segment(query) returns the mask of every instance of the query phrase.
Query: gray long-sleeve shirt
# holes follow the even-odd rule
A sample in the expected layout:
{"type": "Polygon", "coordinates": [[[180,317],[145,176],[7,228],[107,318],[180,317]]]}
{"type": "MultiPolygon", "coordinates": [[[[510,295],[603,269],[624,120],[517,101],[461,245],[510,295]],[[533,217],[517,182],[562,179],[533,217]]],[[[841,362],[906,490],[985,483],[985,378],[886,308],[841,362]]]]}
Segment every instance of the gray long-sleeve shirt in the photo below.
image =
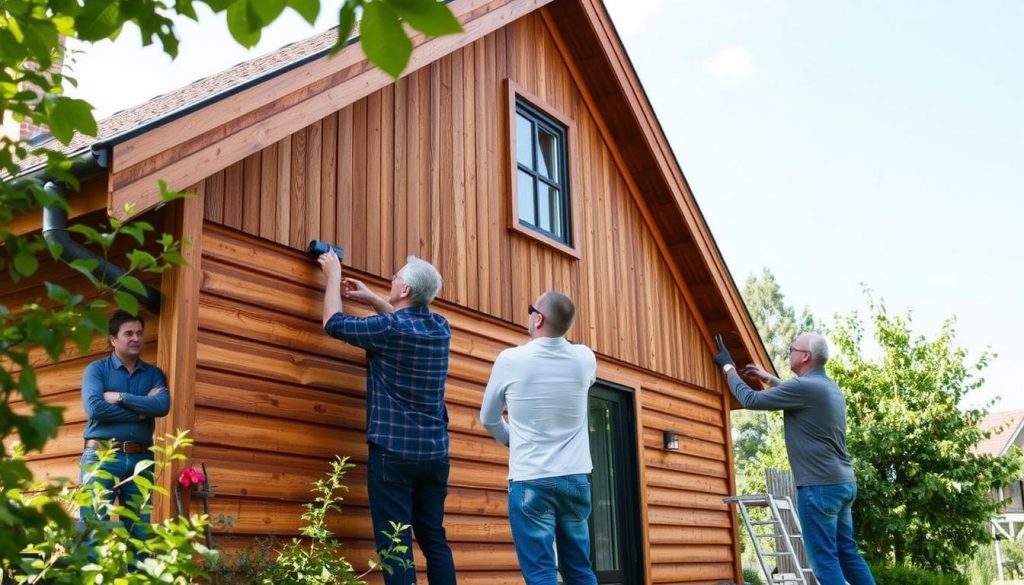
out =
{"type": "Polygon", "coordinates": [[[796,486],[840,484],[855,481],[852,465],[846,449],[846,405],[844,393],[826,374],[824,368],[816,368],[799,377],[784,382],[778,386],[762,391],[753,391],[733,369],[728,373],[728,384],[733,394],[744,407],[753,410],[783,410],[786,447],[796,486]]]}

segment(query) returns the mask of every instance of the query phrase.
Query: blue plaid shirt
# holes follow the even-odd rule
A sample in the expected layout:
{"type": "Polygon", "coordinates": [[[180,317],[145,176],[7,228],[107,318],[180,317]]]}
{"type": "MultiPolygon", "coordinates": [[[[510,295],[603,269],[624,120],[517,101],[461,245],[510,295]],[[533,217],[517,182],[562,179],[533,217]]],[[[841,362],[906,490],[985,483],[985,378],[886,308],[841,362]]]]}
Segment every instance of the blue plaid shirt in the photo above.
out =
{"type": "Polygon", "coordinates": [[[393,312],[366,317],[347,316],[340,312],[333,315],[324,327],[328,335],[367,350],[367,441],[406,459],[423,461],[443,458],[448,455],[449,439],[447,428],[449,419],[445,403],[445,383],[448,369],[451,334],[449,323],[444,317],[430,312],[426,307],[410,307],[393,312]]]}

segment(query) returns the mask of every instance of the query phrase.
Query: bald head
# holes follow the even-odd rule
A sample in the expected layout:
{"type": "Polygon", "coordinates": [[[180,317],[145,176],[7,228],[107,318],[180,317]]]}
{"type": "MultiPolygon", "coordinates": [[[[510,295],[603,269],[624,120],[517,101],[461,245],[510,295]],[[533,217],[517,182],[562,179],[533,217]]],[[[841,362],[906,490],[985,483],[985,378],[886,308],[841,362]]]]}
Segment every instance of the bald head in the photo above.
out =
{"type": "Polygon", "coordinates": [[[575,306],[572,300],[565,294],[555,291],[550,291],[545,293],[538,299],[537,308],[544,316],[548,327],[548,332],[554,336],[562,336],[568,331],[574,321],[575,313],[575,306]]]}

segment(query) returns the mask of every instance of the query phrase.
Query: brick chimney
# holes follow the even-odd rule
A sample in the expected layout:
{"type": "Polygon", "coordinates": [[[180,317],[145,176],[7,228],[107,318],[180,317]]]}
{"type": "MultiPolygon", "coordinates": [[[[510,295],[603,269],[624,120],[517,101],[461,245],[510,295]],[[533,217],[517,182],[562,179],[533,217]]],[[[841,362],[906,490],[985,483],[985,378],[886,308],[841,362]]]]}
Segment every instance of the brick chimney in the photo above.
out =
{"type": "MultiPolygon", "coordinates": [[[[23,119],[19,126],[5,115],[3,127],[4,134],[13,137],[15,128],[20,139],[26,141],[41,140],[47,138],[49,133],[48,128],[36,124],[29,118],[23,119]]],[[[59,52],[51,64],[50,71],[54,73],[60,73],[63,67],[65,52],[65,43],[67,39],[63,36],[59,36],[59,52]]],[[[30,83],[26,83],[21,87],[34,92],[38,97],[42,93],[40,88],[30,83]]],[[[36,63],[26,62],[24,67],[35,70],[36,63]]]]}

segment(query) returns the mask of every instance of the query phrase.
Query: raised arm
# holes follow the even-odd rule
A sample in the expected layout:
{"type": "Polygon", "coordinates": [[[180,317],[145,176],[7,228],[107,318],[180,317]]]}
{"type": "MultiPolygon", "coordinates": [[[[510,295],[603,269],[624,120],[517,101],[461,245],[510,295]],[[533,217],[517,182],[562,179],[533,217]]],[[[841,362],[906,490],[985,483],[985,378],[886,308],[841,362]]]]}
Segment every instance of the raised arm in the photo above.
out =
{"type": "Polygon", "coordinates": [[[322,323],[325,327],[332,316],[338,313],[342,312],[341,279],[341,268],[340,261],[335,253],[332,251],[319,255],[318,262],[326,278],[325,293],[324,292],[322,323]]]}

